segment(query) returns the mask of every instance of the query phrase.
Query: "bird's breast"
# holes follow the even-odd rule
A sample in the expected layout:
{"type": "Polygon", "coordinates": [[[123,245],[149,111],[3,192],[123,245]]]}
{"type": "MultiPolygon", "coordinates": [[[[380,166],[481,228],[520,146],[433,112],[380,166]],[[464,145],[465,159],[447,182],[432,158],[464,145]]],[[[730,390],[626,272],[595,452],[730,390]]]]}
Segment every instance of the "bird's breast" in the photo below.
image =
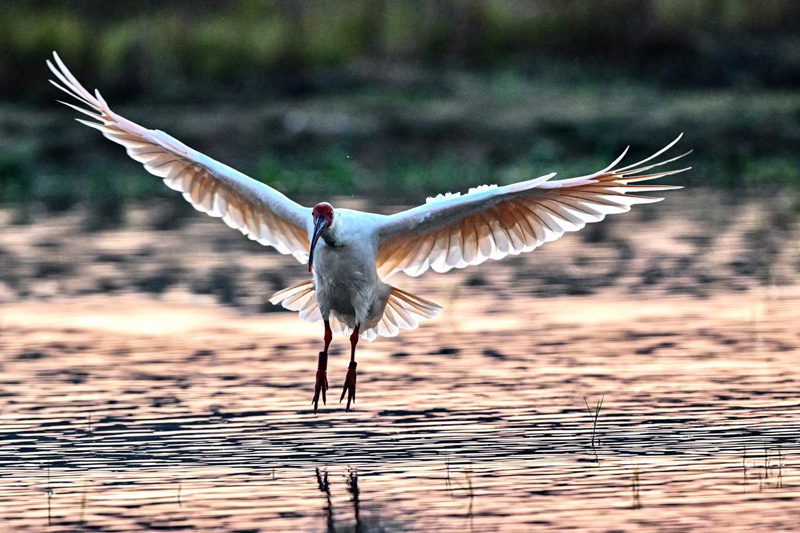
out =
{"type": "Polygon", "coordinates": [[[374,259],[370,262],[369,258],[351,246],[345,245],[333,247],[322,245],[317,250],[317,257],[314,262],[314,274],[317,298],[322,307],[344,314],[358,314],[361,307],[368,306],[371,301],[371,296],[378,279],[374,259]]]}
{"type": "Polygon", "coordinates": [[[353,253],[352,248],[345,246],[330,247],[322,246],[314,265],[315,276],[323,286],[356,286],[368,283],[371,279],[370,270],[374,271],[376,266],[367,264],[358,254],[353,253]]]}

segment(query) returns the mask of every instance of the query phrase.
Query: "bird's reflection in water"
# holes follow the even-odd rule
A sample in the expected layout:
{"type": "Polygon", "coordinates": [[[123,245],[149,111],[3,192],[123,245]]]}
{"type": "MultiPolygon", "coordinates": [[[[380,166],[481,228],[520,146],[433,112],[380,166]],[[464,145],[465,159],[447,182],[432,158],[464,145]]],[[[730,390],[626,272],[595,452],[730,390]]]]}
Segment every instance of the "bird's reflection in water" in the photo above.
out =
{"type": "Polygon", "coordinates": [[[52,526],[52,502],[53,490],[51,486],[50,467],[49,462],[47,465],[47,483],[45,491],[47,496],[47,508],[48,526],[52,526]]]}
{"type": "Polygon", "coordinates": [[[333,513],[333,508],[331,500],[330,485],[327,470],[320,473],[318,466],[315,470],[316,478],[319,490],[325,495],[326,500],[326,504],[323,510],[326,517],[327,530],[329,533],[336,531],[333,513]]]}
{"type": "Polygon", "coordinates": [[[348,476],[346,482],[348,491],[351,495],[355,520],[355,532],[360,533],[361,531],[360,506],[360,492],[358,484],[358,475],[356,469],[350,469],[348,472],[348,476]]]}
{"type": "MultiPolygon", "coordinates": [[[[330,483],[327,470],[320,471],[320,467],[316,467],[315,472],[318,488],[325,497],[325,507],[322,509],[326,518],[327,532],[336,532],[336,525],[334,517],[334,510],[331,499],[331,494],[330,483]]],[[[350,494],[353,507],[353,514],[355,522],[355,531],[360,533],[362,530],[360,503],[360,491],[358,483],[358,474],[356,469],[350,468],[345,479],[348,493],[350,494]]]]}
{"type": "Polygon", "coordinates": [[[463,469],[466,484],[462,486],[451,479],[451,472],[450,461],[448,457],[445,463],[446,474],[445,485],[446,489],[450,494],[452,499],[465,495],[469,500],[467,511],[467,517],[469,524],[469,530],[473,532],[474,526],[474,513],[473,509],[474,503],[474,491],[472,481],[472,473],[471,466],[467,465],[463,469]]]}
{"type": "Polygon", "coordinates": [[[467,483],[469,502],[468,512],[468,516],[470,527],[470,531],[474,531],[474,515],[473,511],[474,497],[474,492],[472,482],[472,473],[470,468],[465,471],[467,483]]]}

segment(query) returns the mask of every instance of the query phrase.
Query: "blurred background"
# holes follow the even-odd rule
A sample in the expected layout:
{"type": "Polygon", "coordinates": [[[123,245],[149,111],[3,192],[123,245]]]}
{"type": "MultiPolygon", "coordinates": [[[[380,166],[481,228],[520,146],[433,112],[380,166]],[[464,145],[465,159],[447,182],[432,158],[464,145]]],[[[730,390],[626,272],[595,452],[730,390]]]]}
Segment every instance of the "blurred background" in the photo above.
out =
{"type": "MultiPolygon", "coordinates": [[[[591,530],[711,529],[786,530],[796,529],[800,436],[800,351],[800,2],[792,0],[389,0],[71,1],[14,0],[0,8],[0,507],[0,521],[19,531],[180,529],[245,530],[353,530],[529,530],[549,526],[591,530]],[[44,63],[55,49],[86,88],[98,88],[117,113],[144,126],[161,130],[310,206],[325,199],[338,206],[390,212],[424,202],[426,196],[487,183],[506,184],[556,171],[563,178],[599,171],[630,144],[629,162],[640,160],[685,133],[669,156],[695,150],[670,168],[694,167],[664,181],[685,187],[524,255],[446,274],[392,278],[392,284],[446,306],[442,316],[400,336],[359,345],[359,404],[349,413],[332,401],[315,417],[309,403],[322,329],[268,303],[271,293],[308,277],[306,267],[197,212],[101,134],[75,122],[44,63]]],[[[329,370],[332,398],[344,375],[347,342],[336,338],[329,370]]]]}
{"type": "MultiPolygon", "coordinates": [[[[357,194],[374,208],[420,202],[427,195],[488,183],[508,183],[555,171],[564,178],[603,167],[628,144],[635,156],[644,156],[684,132],[693,170],[671,181],[705,190],[706,203],[718,200],[727,206],[754,196],[777,199],[749,230],[756,257],[734,258],[734,272],[774,279],[763,264],[777,246],[765,235],[788,230],[800,211],[797,193],[800,167],[800,5],[794,1],[688,0],[525,1],[499,0],[360,0],[346,1],[244,0],[225,2],[54,2],[21,0],[5,6],[0,29],[0,200],[5,210],[6,235],[66,214],[55,224],[92,232],[123,228],[138,221],[133,209],[145,207],[144,229],[167,231],[200,219],[182,199],[90,129],[69,120],[76,114],[54,101],[64,96],[47,83],[45,60],[55,49],[87,87],[98,87],[117,112],[148,127],[162,129],[194,147],[306,203],[357,194]]],[[[32,263],[6,248],[2,253],[5,297],[28,294],[24,278],[68,276],[71,266],[56,263],[19,270],[11,266],[32,263]]],[[[157,291],[169,288],[181,266],[169,265],[142,287],[157,291]]],[[[682,193],[669,203],[674,211],[699,195],[682,193]]],[[[31,253],[59,246],[51,229],[49,241],[31,253]]],[[[598,229],[586,237],[599,242],[608,232],[598,229]]],[[[111,290],[119,283],[110,281],[96,290],[111,290]]],[[[145,246],[137,250],[146,257],[154,251],[145,246]]],[[[661,270],[645,279],[660,279],[661,270]]]]}

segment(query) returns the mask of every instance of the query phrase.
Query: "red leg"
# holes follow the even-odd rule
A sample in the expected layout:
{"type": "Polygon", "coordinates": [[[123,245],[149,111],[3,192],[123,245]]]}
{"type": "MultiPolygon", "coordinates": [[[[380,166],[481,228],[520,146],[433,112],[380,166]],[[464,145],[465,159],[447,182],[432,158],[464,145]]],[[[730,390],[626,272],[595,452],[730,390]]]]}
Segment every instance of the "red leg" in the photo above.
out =
{"type": "Polygon", "coordinates": [[[355,352],[359,337],[359,326],[357,325],[350,337],[351,349],[351,356],[348,370],[342,392],[340,402],[343,401],[345,394],[347,394],[348,398],[346,410],[349,410],[351,403],[355,404],[356,394],[356,372],[357,364],[355,360],[355,352]]]}
{"type": "Polygon", "coordinates": [[[330,327],[330,324],[328,320],[324,320],[324,330],[325,328],[324,337],[324,352],[328,354],[329,347],[332,340],[332,331],[330,327]]]}
{"type": "Polygon", "coordinates": [[[325,328],[324,339],[324,350],[319,353],[314,396],[312,400],[314,407],[314,413],[317,414],[319,398],[321,394],[324,405],[326,402],[326,392],[328,388],[327,375],[328,350],[332,339],[332,332],[330,326],[329,321],[325,319],[324,324],[325,328]]]}

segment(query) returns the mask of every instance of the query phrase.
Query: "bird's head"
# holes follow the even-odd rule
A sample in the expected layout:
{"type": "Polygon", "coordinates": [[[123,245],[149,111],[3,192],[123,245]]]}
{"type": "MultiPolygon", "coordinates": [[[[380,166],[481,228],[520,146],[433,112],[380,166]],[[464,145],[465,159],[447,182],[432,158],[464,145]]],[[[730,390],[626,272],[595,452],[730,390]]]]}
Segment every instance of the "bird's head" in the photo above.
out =
{"type": "Polygon", "coordinates": [[[316,205],[312,211],[313,226],[314,228],[310,247],[308,267],[310,273],[312,269],[314,252],[317,242],[322,234],[330,228],[333,223],[334,217],[334,208],[328,203],[324,202],[316,205]]]}

